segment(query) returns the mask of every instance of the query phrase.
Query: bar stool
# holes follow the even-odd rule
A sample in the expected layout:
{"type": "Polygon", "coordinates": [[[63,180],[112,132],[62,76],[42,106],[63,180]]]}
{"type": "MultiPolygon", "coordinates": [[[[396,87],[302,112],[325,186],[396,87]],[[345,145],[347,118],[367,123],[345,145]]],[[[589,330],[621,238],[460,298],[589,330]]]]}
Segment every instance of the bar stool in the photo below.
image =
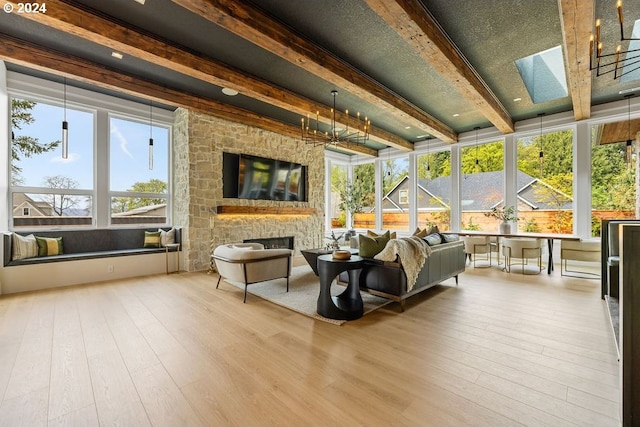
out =
{"type": "Polygon", "coordinates": [[[512,263],[510,259],[515,258],[521,259],[520,263],[522,270],[522,274],[525,274],[525,267],[528,263],[528,259],[537,259],[537,265],[538,269],[534,274],[539,274],[542,270],[542,247],[543,239],[535,238],[502,238],[502,246],[505,263],[505,271],[510,272],[512,263]]]}

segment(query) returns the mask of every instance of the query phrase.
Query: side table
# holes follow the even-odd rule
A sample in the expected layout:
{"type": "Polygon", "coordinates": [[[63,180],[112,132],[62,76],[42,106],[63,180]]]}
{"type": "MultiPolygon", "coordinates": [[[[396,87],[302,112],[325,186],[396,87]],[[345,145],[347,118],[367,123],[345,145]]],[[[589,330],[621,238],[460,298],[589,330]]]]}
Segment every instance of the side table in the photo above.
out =
{"type": "Polygon", "coordinates": [[[328,318],[340,320],[354,320],[363,316],[363,303],[359,289],[359,281],[361,270],[363,266],[363,257],[352,255],[350,259],[346,260],[339,260],[333,259],[332,254],[318,256],[317,260],[317,264],[320,280],[320,292],[317,304],[317,313],[328,318]],[[347,288],[339,296],[332,296],[330,290],[334,278],[346,270],[349,276],[349,282],[347,288]]]}
{"type": "Polygon", "coordinates": [[[180,243],[170,243],[165,245],[165,253],[166,259],[165,257],[166,267],[166,274],[169,274],[169,250],[174,251],[175,249],[176,254],[177,264],[177,268],[176,272],[179,272],[179,264],[180,252],[179,254],[180,243]]]}

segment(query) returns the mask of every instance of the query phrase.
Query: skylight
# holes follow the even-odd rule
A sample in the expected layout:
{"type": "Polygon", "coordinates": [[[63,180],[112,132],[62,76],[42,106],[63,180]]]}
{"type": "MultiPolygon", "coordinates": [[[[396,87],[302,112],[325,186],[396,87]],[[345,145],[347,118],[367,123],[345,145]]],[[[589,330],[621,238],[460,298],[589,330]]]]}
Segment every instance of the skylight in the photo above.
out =
{"type": "Polygon", "coordinates": [[[563,56],[561,46],[558,46],[514,61],[523,81],[534,104],[539,103],[568,96],[566,77],[563,56]]]}
{"type": "MultiPolygon", "coordinates": [[[[625,64],[622,70],[622,76],[620,79],[621,83],[633,81],[640,79],[640,71],[638,61],[640,57],[639,51],[640,47],[640,40],[630,40],[628,48],[629,52],[626,57],[624,62],[625,64]]],[[[636,20],[633,27],[631,38],[640,38],[640,20],[636,20]]]]}

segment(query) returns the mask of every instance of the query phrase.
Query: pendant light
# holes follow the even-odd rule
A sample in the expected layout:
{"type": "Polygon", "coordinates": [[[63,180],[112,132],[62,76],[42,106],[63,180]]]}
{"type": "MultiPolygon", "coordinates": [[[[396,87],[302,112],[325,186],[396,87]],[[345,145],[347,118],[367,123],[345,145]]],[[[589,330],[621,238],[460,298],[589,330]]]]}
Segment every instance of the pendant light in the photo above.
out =
{"type": "Polygon", "coordinates": [[[626,162],[629,166],[630,165],[632,161],[632,148],[633,148],[632,144],[633,142],[631,138],[631,124],[630,111],[631,109],[630,104],[630,100],[633,95],[634,94],[629,94],[624,96],[627,98],[628,104],[628,138],[626,142],[626,162]]]}
{"type": "Polygon", "coordinates": [[[427,139],[427,174],[426,178],[429,179],[431,178],[430,165],[430,141],[431,140],[427,139]]]}
{"type": "Polygon", "coordinates": [[[478,132],[480,128],[481,127],[474,127],[475,133],[475,163],[476,171],[479,171],[479,167],[478,150],[478,132]]]}
{"type": "Polygon", "coordinates": [[[539,112],[538,117],[540,117],[540,126],[539,143],[540,147],[539,156],[539,160],[540,176],[542,179],[543,175],[543,168],[544,152],[543,147],[544,149],[543,140],[543,117],[546,113],[540,113],[539,112]]]}
{"type": "Polygon", "coordinates": [[[149,149],[149,170],[153,170],[153,132],[152,111],[152,101],[150,101],[150,131],[149,146],[148,151],[149,149]]]}
{"type": "Polygon", "coordinates": [[[64,87],[63,92],[63,99],[64,113],[62,125],[62,159],[68,159],[68,123],[66,117],[66,77],[63,77],[63,84],[64,87]]]}

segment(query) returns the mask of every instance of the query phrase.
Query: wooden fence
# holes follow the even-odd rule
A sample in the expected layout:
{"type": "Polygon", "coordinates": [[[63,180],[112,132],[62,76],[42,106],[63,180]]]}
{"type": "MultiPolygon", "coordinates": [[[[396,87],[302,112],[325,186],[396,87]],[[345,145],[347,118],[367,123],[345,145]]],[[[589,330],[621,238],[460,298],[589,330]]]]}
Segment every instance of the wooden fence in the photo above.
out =
{"type": "MultiPolygon", "coordinates": [[[[531,232],[572,234],[572,227],[573,215],[572,211],[544,210],[518,212],[518,230],[522,232],[531,232]]],[[[462,216],[462,229],[472,229],[484,231],[497,231],[499,227],[499,221],[492,217],[487,217],[483,211],[463,211],[462,216]]],[[[599,235],[601,219],[625,218],[635,218],[635,211],[608,211],[592,211],[592,231],[595,236],[599,235]]],[[[383,215],[383,229],[402,230],[409,230],[409,213],[385,213],[383,215]]],[[[418,227],[424,227],[430,224],[437,224],[439,229],[444,231],[449,229],[449,221],[444,213],[427,213],[419,212],[418,217],[418,227]]],[[[354,229],[375,229],[375,213],[357,213],[354,219],[354,229]]],[[[340,222],[335,219],[331,221],[333,228],[341,228],[340,222]]]]}

